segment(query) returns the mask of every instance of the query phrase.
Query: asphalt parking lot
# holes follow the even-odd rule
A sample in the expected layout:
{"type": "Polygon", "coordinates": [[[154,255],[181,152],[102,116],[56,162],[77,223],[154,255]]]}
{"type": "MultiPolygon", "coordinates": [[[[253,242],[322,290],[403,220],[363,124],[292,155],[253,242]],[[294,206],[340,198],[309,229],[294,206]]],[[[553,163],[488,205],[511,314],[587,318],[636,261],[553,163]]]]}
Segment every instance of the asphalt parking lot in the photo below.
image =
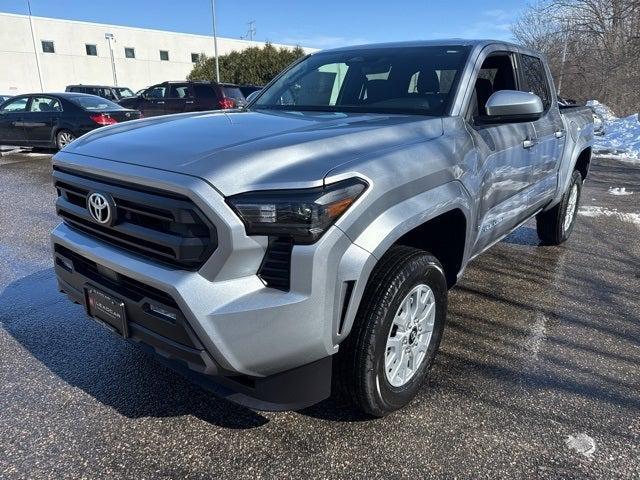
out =
{"type": "Polygon", "coordinates": [[[572,239],[562,247],[538,247],[535,229],[526,224],[471,264],[462,282],[451,292],[448,330],[432,374],[418,398],[407,409],[381,420],[366,420],[332,399],[300,412],[273,413],[255,412],[219,399],[189,383],[132,344],[126,343],[86,318],[82,309],[57,292],[51,265],[48,232],[56,223],[48,153],[13,153],[0,158],[0,479],[122,478],[584,478],[640,478],[640,167],[597,158],[582,197],[582,209],[572,239]]]}

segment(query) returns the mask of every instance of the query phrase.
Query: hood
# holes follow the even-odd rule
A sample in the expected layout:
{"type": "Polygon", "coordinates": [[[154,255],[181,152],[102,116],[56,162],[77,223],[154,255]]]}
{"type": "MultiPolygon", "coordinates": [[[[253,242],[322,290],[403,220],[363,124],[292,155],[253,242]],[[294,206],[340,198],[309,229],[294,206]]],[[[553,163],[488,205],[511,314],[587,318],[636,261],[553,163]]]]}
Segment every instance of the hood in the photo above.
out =
{"type": "Polygon", "coordinates": [[[412,115],[357,114],[305,112],[239,111],[194,113],[157,117],[119,124],[96,130],[80,138],[65,148],[66,152],[191,175],[206,180],[226,196],[245,191],[274,188],[300,188],[320,185],[327,172],[358,157],[396,146],[424,141],[442,135],[442,119],[412,115]]]}

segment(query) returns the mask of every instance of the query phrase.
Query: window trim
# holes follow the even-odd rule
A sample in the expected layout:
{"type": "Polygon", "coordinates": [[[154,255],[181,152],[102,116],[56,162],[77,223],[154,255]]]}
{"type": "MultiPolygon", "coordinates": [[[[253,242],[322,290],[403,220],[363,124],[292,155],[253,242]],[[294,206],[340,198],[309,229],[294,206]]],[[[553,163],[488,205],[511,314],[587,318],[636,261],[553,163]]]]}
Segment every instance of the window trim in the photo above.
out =
{"type": "Polygon", "coordinates": [[[159,50],[160,61],[170,61],[170,57],[169,52],[168,50],[159,50]],[[163,55],[161,54],[166,53],[166,57],[168,58],[164,59],[162,57],[163,55]]]}
{"type": "Polygon", "coordinates": [[[51,40],[41,40],[41,45],[42,53],[53,54],[57,53],[56,52],[55,47],[55,42],[51,40]],[[44,46],[45,43],[50,43],[52,47],[52,51],[51,52],[45,51],[44,46]]]}
{"type": "Polygon", "coordinates": [[[91,44],[85,43],[85,50],[86,56],[93,56],[98,57],[97,44],[91,44]],[[90,54],[88,48],[89,47],[94,47],[95,51],[95,54],[90,54]]]}
{"type": "Polygon", "coordinates": [[[136,59],[135,48],[133,47],[123,47],[124,49],[124,55],[126,59],[136,59]],[[133,56],[127,56],[127,50],[131,50],[131,51],[133,54],[133,56]]]}

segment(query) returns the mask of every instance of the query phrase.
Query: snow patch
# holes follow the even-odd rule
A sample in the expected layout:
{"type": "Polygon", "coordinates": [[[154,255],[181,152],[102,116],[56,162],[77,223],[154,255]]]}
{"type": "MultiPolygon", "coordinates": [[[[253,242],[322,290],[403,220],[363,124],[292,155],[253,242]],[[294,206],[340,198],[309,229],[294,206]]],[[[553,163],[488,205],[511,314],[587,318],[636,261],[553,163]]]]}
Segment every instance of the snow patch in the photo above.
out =
{"type": "Polygon", "coordinates": [[[597,447],[596,448],[596,443],[593,438],[588,435],[584,433],[578,433],[576,436],[569,435],[565,441],[565,443],[569,448],[586,457],[592,459],[597,447]]]}
{"type": "Polygon", "coordinates": [[[581,206],[578,212],[581,215],[589,217],[613,217],[619,220],[640,226],[640,213],[632,213],[620,212],[615,209],[610,209],[598,206],[581,206]]]}
{"type": "Polygon", "coordinates": [[[631,191],[627,191],[625,187],[610,187],[608,191],[609,194],[619,196],[626,196],[631,195],[634,193],[631,191]]]}
{"type": "Polygon", "coordinates": [[[622,160],[627,162],[640,164],[640,122],[637,113],[624,118],[618,118],[611,109],[597,101],[592,100],[587,103],[596,113],[602,117],[604,125],[604,136],[596,137],[594,147],[594,153],[610,158],[622,160]]]}

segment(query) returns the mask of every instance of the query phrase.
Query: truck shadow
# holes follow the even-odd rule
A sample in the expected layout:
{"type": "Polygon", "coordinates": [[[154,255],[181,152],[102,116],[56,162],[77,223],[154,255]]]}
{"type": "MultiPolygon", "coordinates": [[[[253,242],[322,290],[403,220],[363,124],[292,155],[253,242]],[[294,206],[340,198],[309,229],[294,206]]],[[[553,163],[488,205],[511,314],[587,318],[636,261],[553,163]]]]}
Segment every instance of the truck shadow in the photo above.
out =
{"type": "Polygon", "coordinates": [[[0,325],[32,355],[48,369],[63,381],[82,390],[103,404],[110,406],[127,418],[154,417],[169,417],[192,415],[208,423],[230,429],[247,429],[259,427],[267,423],[269,419],[253,411],[212,395],[163,365],[137,346],[122,340],[87,317],[82,307],[71,303],[63,294],[58,293],[53,269],[46,269],[17,280],[0,292],[0,325]]]}

